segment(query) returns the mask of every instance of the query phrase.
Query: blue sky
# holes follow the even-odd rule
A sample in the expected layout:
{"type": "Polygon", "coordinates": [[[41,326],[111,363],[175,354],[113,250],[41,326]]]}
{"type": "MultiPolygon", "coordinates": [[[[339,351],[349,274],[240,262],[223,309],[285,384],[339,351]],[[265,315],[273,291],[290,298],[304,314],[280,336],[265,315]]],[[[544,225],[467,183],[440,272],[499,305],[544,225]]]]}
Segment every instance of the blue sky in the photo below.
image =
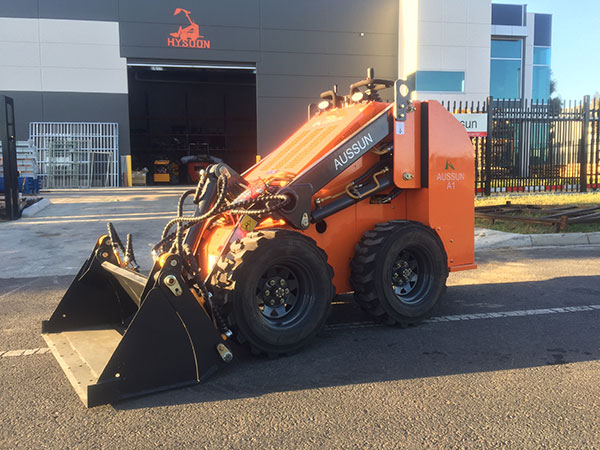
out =
{"type": "Polygon", "coordinates": [[[564,99],[578,99],[587,94],[592,95],[600,90],[600,0],[493,0],[493,3],[516,4],[527,4],[528,12],[552,14],[552,45],[551,66],[553,73],[553,77],[557,82],[557,92],[564,99]]]}

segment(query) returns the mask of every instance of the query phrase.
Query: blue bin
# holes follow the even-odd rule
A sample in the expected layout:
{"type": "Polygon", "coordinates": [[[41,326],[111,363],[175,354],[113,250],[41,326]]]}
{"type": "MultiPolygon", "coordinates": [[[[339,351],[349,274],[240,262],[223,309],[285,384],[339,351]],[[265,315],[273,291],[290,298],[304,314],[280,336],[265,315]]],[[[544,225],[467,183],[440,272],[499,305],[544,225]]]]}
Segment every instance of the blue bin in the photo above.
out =
{"type": "MultiPolygon", "coordinates": [[[[29,195],[34,194],[38,194],[40,190],[41,183],[39,177],[35,178],[31,177],[18,177],[18,191],[24,194],[28,194],[29,195]]],[[[4,193],[4,177],[0,177],[0,193],[4,193]]]]}
{"type": "Polygon", "coordinates": [[[29,177],[25,177],[22,182],[21,180],[19,190],[24,194],[28,194],[30,195],[34,194],[38,194],[40,189],[39,182],[37,178],[29,177]]]}

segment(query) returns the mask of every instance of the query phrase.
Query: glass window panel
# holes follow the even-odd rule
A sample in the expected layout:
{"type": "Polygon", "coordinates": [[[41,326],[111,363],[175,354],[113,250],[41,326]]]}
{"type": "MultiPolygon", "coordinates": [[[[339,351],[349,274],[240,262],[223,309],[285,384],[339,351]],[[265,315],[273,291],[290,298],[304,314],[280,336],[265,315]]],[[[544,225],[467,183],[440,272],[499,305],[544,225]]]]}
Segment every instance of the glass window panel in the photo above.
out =
{"type": "Polygon", "coordinates": [[[422,91],[437,91],[460,92],[464,92],[464,72],[427,71],[418,71],[416,75],[416,89],[422,91]]]}
{"type": "Polygon", "coordinates": [[[491,58],[516,58],[521,59],[521,40],[491,40],[491,58]]]}
{"type": "Polygon", "coordinates": [[[550,67],[546,66],[534,66],[533,69],[532,92],[532,98],[535,100],[547,100],[550,96],[550,67]]]}
{"type": "Polygon", "coordinates": [[[551,58],[550,57],[550,48],[540,47],[534,47],[534,50],[533,63],[537,65],[550,65],[551,58]]]}
{"type": "Polygon", "coordinates": [[[548,14],[535,14],[534,31],[534,46],[544,46],[551,47],[552,16],[553,15],[548,14]]]}
{"type": "Polygon", "coordinates": [[[521,84],[521,61],[517,60],[491,60],[490,87],[490,94],[495,98],[515,99],[520,98],[521,84]]]}
{"type": "Polygon", "coordinates": [[[523,10],[521,5],[492,4],[492,25],[502,25],[523,26],[523,10]]]}

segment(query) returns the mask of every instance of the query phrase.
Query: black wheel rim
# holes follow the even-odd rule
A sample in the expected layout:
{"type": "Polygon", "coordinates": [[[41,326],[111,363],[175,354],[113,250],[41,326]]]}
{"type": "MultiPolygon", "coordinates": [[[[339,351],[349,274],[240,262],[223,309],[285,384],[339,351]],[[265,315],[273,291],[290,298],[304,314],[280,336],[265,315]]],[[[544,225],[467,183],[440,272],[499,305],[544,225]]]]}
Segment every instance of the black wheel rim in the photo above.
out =
{"type": "Polygon", "coordinates": [[[391,285],[393,293],[400,302],[407,305],[415,305],[422,301],[426,294],[430,290],[434,280],[432,275],[433,267],[433,262],[431,256],[427,252],[420,248],[404,248],[397,256],[392,265],[390,273],[391,279],[391,285]]]}
{"type": "Polygon", "coordinates": [[[295,261],[283,261],[268,268],[261,276],[256,287],[256,303],[261,316],[267,325],[280,329],[293,326],[302,321],[306,314],[309,304],[315,300],[314,285],[308,269],[295,261]]]}

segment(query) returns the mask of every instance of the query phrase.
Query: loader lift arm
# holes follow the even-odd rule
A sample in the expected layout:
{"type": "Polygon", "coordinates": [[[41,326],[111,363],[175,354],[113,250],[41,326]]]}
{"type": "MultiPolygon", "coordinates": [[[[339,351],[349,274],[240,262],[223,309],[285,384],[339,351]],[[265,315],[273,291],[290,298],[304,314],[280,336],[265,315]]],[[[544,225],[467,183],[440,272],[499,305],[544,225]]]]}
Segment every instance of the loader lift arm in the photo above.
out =
{"type": "MultiPolygon", "coordinates": [[[[351,201],[347,198],[340,200],[335,206],[331,205],[327,210],[319,208],[311,214],[311,198],[319,191],[352,165],[351,164],[376,147],[387,137],[392,133],[394,120],[401,122],[406,120],[407,112],[413,111],[410,100],[410,90],[404,80],[393,81],[374,78],[373,70],[369,68],[367,78],[351,85],[349,94],[345,97],[337,97],[337,86],[332,90],[321,93],[321,98],[332,98],[332,108],[341,105],[342,101],[350,102],[363,100],[365,96],[356,97],[355,94],[360,92],[359,88],[366,87],[365,94],[369,100],[378,99],[377,91],[394,86],[394,103],[383,110],[362,128],[340,143],[331,151],[301,173],[287,186],[279,192],[290,197],[290,201],[282,209],[280,213],[291,225],[298,229],[307,229],[310,223],[314,223],[364,198],[355,199],[351,201]],[[393,115],[388,114],[393,108],[393,115]]],[[[391,172],[384,177],[381,184],[373,193],[384,190],[392,185],[391,172]]]]}
{"type": "MultiPolygon", "coordinates": [[[[392,123],[389,115],[390,105],[370,121],[367,125],[339,144],[331,151],[300,174],[287,186],[281,189],[280,193],[290,197],[290,201],[279,212],[291,225],[298,229],[307,229],[309,225],[323,218],[323,213],[318,214],[318,220],[311,216],[312,197],[341,173],[350,167],[353,161],[357,160],[374,148],[391,133],[392,123]]],[[[389,175],[381,188],[382,190],[390,186],[389,175]]]]}

